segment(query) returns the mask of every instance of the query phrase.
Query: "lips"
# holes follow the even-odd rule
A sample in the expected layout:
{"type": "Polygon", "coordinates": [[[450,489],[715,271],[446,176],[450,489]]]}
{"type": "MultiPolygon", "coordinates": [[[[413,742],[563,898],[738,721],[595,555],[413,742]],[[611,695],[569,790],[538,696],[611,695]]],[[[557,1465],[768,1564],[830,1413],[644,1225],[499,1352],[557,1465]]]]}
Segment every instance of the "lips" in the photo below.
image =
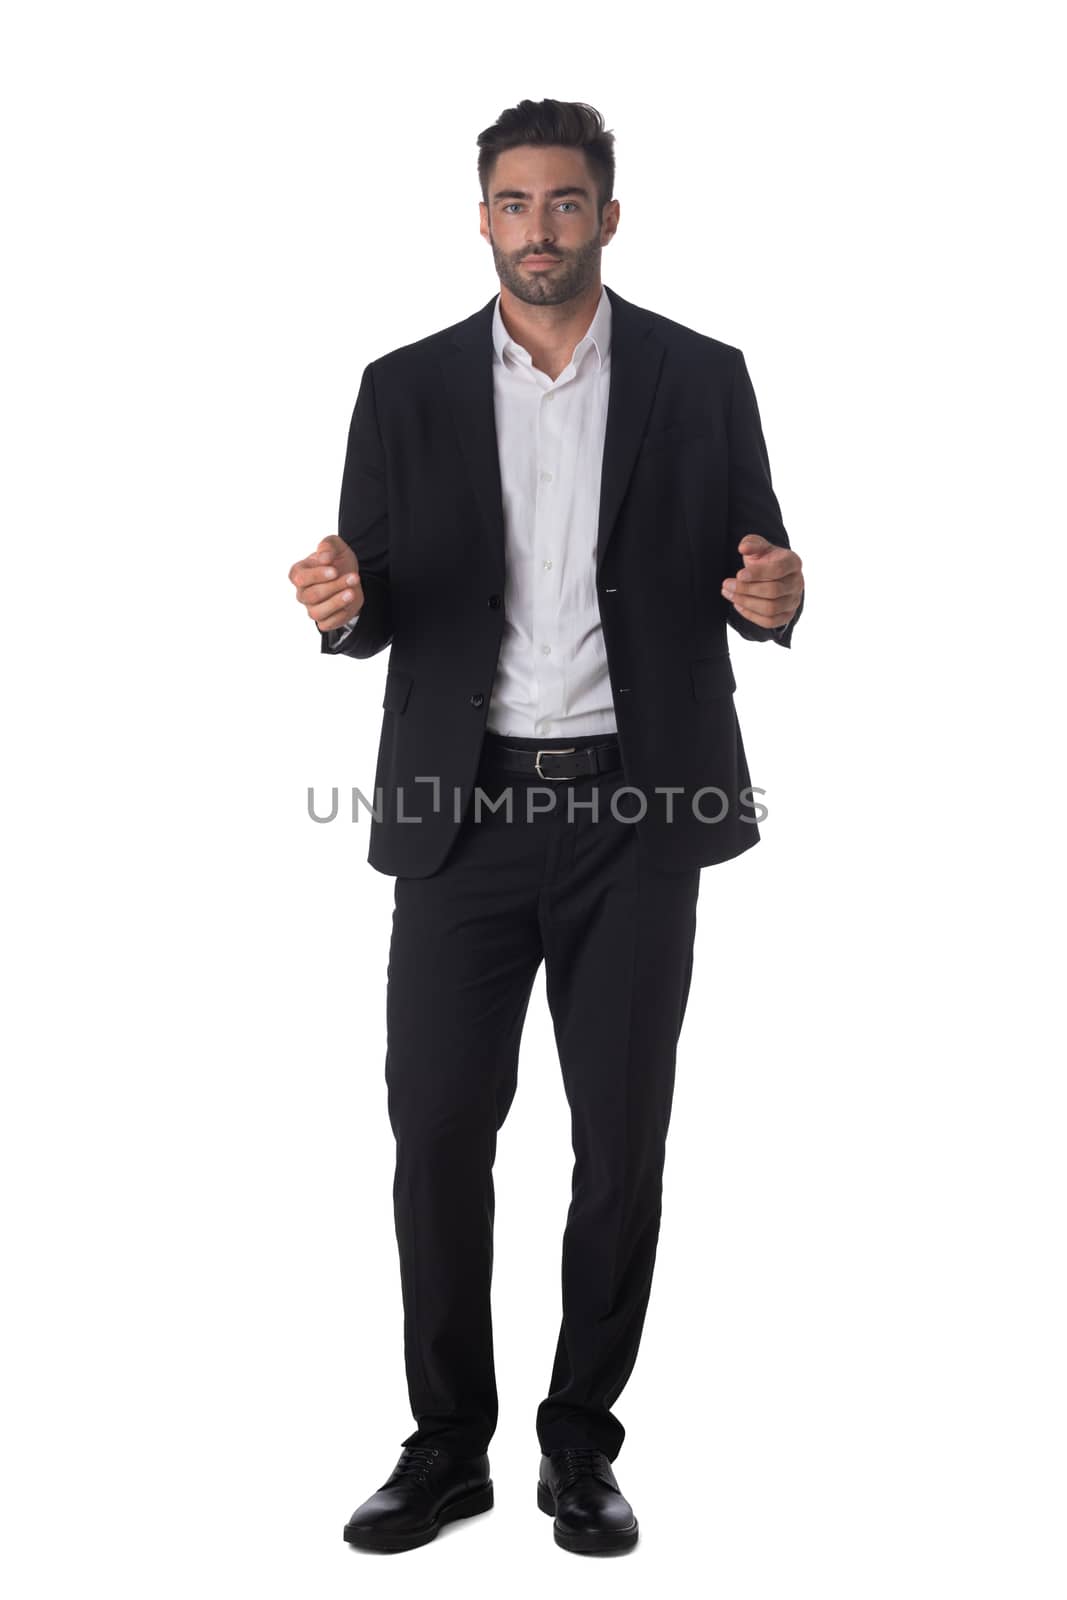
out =
{"type": "Polygon", "coordinates": [[[558,264],[560,258],[553,258],[541,256],[524,258],[524,264],[533,265],[537,265],[558,264]]]}

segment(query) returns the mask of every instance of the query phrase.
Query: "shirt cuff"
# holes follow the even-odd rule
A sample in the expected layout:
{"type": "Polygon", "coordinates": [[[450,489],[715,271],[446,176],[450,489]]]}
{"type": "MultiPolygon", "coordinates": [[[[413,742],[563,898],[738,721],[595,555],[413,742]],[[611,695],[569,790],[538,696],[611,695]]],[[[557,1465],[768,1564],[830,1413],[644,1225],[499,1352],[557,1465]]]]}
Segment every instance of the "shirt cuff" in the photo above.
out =
{"type": "Polygon", "coordinates": [[[330,642],[331,647],[336,647],[343,643],[354,630],[358,623],[362,614],[362,607],[351,622],[338,629],[329,630],[327,636],[330,642]]]}

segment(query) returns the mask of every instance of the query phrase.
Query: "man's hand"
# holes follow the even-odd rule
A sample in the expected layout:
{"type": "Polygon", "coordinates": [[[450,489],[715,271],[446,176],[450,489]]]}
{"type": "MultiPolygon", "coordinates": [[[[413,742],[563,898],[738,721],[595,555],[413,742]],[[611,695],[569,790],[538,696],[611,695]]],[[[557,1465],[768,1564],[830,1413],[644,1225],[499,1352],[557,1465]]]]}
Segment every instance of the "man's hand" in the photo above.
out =
{"type": "Polygon", "coordinates": [[[296,596],[323,633],[346,626],[361,610],[364,600],[357,559],[350,547],[339,536],[329,536],[320,542],[315,553],[294,564],[288,575],[296,590],[296,596]]]}
{"type": "Polygon", "coordinates": [[[773,544],[758,534],[745,534],[738,546],[745,566],[731,579],[724,580],[721,591],[743,617],[764,628],[780,628],[790,621],[799,606],[804,586],[801,558],[793,551],[773,544]]]}

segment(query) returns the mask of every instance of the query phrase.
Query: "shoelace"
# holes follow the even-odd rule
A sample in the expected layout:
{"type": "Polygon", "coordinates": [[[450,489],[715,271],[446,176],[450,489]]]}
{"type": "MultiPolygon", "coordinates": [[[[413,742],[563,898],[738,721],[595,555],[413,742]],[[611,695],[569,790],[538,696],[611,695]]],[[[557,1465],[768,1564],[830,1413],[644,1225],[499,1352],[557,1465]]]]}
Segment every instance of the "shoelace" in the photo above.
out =
{"type": "Polygon", "coordinates": [[[437,1448],[425,1446],[405,1446],[394,1472],[393,1477],[411,1473],[422,1482],[439,1453],[437,1448]]]}
{"type": "Polygon", "coordinates": [[[568,1447],[554,1454],[554,1460],[558,1474],[560,1490],[571,1485],[582,1475],[596,1475],[603,1453],[598,1449],[587,1447],[568,1447]]]}

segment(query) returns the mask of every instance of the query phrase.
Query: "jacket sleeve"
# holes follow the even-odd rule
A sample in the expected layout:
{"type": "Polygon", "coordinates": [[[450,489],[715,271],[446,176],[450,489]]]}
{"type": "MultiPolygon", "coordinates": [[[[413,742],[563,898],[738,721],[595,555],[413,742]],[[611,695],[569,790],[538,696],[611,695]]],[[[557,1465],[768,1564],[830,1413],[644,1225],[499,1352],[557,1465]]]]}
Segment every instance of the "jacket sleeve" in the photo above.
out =
{"type": "MultiPolygon", "coordinates": [[[[784,548],[791,548],[772,483],[768,456],[755,395],[742,351],[737,350],[729,415],[729,518],[731,554],[736,557],[735,564],[722,577],[733,577],[743,563],[737,547],[744,534],[755,533],[784,548]]],[[[727,620],[744,638],[762,642],[768,640],[789,647],[793,630],[803,610],[804,598],[803,592],[798,608],[788,623],[777,629],[761,627],[741,615],[731,603],[727,603],[727,620]]]]}
{"type": "Polygon", "coordinates": [[[364,369],[350,424],[339,505],[338,534],[357,556],[364,598],[357,625],[320,633],[322,653],[368,658],[383,650],[392,640],[392,624],[389,579],[389,547],[385,458],[377,412],[372,362],[364,369]]]}

